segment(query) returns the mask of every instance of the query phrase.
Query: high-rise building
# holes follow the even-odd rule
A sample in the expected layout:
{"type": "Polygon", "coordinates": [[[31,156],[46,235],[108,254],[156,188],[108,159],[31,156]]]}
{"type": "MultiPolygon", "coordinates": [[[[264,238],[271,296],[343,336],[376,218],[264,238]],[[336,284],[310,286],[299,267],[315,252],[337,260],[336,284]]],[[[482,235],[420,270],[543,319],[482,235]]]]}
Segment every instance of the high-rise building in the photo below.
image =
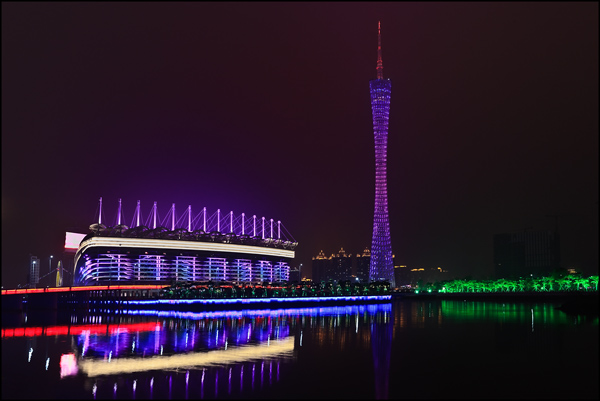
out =
{"type": "Polygon", "coordinates": [[[328,270],[329,260],[324,253],[322,249],[317,256],[312,258],[312,275],[311,275],[313,282],[326,281],[326,275],[328,270]]]}
{"type": "Polygon", "coordinates": [[[346,280],[350,280],[352,275],[352,255],[345,252],[342,247],[339,252],[331,257],[331,262],[330,267],[329,278],[333,280],[339,281],[346,280]]]}
{"type": "Polygon", "coordinates": [[[321,250],[317,256],[312,258],[312,278],[314,282],[327,281],[334,281],[351,280],[353,271],[353,258],[351,254],[347,254],[342,247],[337,254],[333,254],[329,257],[325,256],[324,252],[321,250]]]}
{"type": "Polygon", "coordinates": [[[35,288],[38,282],[39,282],[40,264],[40,260],[35,256],[30,256],[29,269],[29,288],[35,288]]]}
{"type": "Polygon", "coordinates": [[[375,177],[375,200],[371,254],[369,278],[370,281],[385,280],[391,283],[392,288],[395,287],[394,268],[392,254],[389,222],[387,188],[387,145],[389,113],[391,94],[391,80],[383,78],[380,22],[378,28],[378,42],[377,79],[369,81],[370,89],[374,133],[376,172],[375,177]]]}
{"type": "Polygon", "coordinates": [[[497,278],[515,278],[533,275],[534,276],[547,275],[555,269],[560,267],[559,237],[557,233],[552,231],[524,231],[526,232],[498,234],[494,235],[494,261],[495,273],[497,278]]]}
{"type": "Polygon", "coordinates": [[[356,277],[362,282],[368,282],[369,280],[370,263],[371,257],[371,253],[369,249],[365,248],[362,254],[357,254],[355,259],[356,267],[356,277]]]}
{"type": "Polygon", "coordinates": [[[294,267],[290,267],[289,274],[289,281],[292,282],[300,282],[302,279],[302,263],[298,266],[294,267]]]}
{"type": "Polygon", "coordinates": [[[448,271],[440,267],[430,267],[426,268],[422,267],[408,267],[405,265],[399,265],[395,267],[396,286],[401,287],[410,286],[414,288],[432,283],[440,282],[449,279],[448,271]]]}
{"type": "MultiPolygon", "coordinates": [[[[314,282],[341,281],[346,280],[359,281],[365,283],[369,281],[369,274],[371,262],[371,253],[369,248],[365,248],[363,252],[355,255],[348,253],[342,248],[336,253],[332,254],[328,258],[322,249],[317,256],[312,258],[312,279],[314,282]]],[[[392,255],[392,261],[394,261],[394,255],[392,255]]],[[[394,282],[397,282],[396,277],[394,282]]]]}

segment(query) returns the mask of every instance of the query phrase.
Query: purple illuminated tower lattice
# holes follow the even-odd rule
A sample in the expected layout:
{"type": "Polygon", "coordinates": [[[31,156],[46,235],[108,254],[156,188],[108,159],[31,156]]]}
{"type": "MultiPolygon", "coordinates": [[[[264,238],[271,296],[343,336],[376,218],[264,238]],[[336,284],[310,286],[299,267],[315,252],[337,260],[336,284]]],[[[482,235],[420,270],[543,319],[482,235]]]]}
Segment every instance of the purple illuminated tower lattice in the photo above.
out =
{"type": "Polygon", "coordinates": [[[388,210],[386,165],[387,161],[387,144],[389,113],[391,93],[391,80],[383,78],[383,67],[382,62],[381,43],[380,22],[378,28],[378,42],[377,79],[369,81],[370,89],[374,134],[376,170],[375,179],[375,200],[369,281],[385,280],[389,281],[392,287],[395,287],[394,271],[391,245],[388,210]]]}

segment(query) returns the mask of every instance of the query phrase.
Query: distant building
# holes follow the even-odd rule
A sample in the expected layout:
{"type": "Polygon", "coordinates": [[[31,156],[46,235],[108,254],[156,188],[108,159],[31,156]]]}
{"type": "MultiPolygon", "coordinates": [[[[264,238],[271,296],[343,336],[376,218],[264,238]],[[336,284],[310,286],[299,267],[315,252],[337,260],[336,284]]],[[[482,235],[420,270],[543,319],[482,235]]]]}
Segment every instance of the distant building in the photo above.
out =
{"type": "Polygon", "coordinates": [[[292,282],[300,282],[302,277],[301,276],[301,265],[297,267],[290,267],[289,274],[289,281],[292,282]]]}
{"type": "MultiPolygon", "coordinates": [[[[317,256],[312,258],[312,278],[314,282],[325,281],[358,280],[362,282],[368,282],[369,278],[371,253],[369,249],[365,248],[362,254],[357,254],[354,256],[341,248],[337,253],[327,257],[322,249],[317,256]]],[[[396,257],[392,254],[392,258],[396,257]]]]}
{"type": "Polygon", "coordinates": [[[327,273],[329,262],[329,258],[327,258],[322,249],[317,256],[312,258],[312,281],[315,282],[324,281],[327,273]]]}
{"type": "Polygon", "coordinates": [[[357,254],[355,258],[355,274],[359,281],[364,282],[368,282],[369,278],[369,274],[371,251],[367,248],[365,248],[362,254],[357,254]]]}
{"type": "Polygon", "coordinates": [[[543,231],[528,231],[517,233],[512,233],[498,234],[494,235],[494,265],[496,278],[515,278],[532,275],[537,276],[547,275],[555,269],[560,267],[560,245],[558,233],[545,230],[543,231]]]}
{"type": "Polygon", "coordinates": [[[35,256],[30,256],[29,268],[29,272],[28,276],[29,278],[28,283],[29,281],[29,288],[35,288],[39,281],[40,265],[40,260],[35,256]]]}
{"type": "Polygon", "coordinates": [[[350,280],[352,275],[352,258],[351,254],[347,254],[342,247],[337,254],[331,256],[329,270],[328,279],[335,280],[335,281],[350,280]]]}
{"type": "Polygon", "coordinates": [[[350,280],[352,277],[352,259],[351,255],[347,255],[342,247],[337,254],[333,254],[327,258],[322,250],[320,252],[317,256],[312,258],[312,277],[314,282],[325,281],[333,281],[350,280]]]}
{"type": "Polygon", "coordinates": [[[408,286],[414,287],[424,285],[428,283],[434,283],[449,279],[448,275],[448,271],[439,267],[426,268],[422,267],[414,268],[416,267],[409,267],[405,265],[395,266],[394,272],[395,272],[396,283],[397,287],[408,286]]]}
{"type": "Polygon", "coordinates": [[[397,286],[406,286],[411,284],[410,269],[405,265],[394,266],[394,273],[397,286]]]}
{"type": "Polygon", "coordinates": [[[312,274],[313,281],[334,281],[348,280],[352,279],[352,255],[347,255],[343,248],[341,248],[336,255],[335,253],[328,257],[322,251],[315,257],[313,257],[312,274]]]}

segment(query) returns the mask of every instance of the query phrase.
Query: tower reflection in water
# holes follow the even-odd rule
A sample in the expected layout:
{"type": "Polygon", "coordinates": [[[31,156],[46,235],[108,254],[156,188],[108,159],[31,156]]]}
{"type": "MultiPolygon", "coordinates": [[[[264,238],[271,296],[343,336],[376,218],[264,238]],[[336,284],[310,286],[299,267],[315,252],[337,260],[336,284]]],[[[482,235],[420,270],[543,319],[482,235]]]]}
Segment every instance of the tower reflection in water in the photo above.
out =
{"type": "Polygon", "coordinates": [[[389,388],[389,375],[394,324],[393,323],[393,314],[387,311],[376,315],[371,324],[371,344],[373,357],[375,381],[375,397],[378,399],[387,399],[389,388]]]}
{"type": "MultiPolygon", "coordinates": [[[[120,315],[104,317],[104,328],[118,323],[117,327],[107,331],[84,330],[76,336],[76,344],[73,354],[65,354],[61,359],[61,377],[80,373],[86,376],[86,388],[94,398],[237,398],[252,397],[253,393],[271,387],[287,374],[293,375],[294,362],[302,347],[303,338],[308,336],[330,348],[333,342],[342,352],[348,341],[357,341],[368,347],[372,347],[375,370],[375,397],[386,398],[387,392],[393,324],[390,304],[378,304],[294,309],[229,311],[193,313],[156,311],[125,311],[120,315]],[[141,320],[151,324],[140,325],[141,320]]],[[[97,316],[86,319],[97,321],[97,316]]]]}

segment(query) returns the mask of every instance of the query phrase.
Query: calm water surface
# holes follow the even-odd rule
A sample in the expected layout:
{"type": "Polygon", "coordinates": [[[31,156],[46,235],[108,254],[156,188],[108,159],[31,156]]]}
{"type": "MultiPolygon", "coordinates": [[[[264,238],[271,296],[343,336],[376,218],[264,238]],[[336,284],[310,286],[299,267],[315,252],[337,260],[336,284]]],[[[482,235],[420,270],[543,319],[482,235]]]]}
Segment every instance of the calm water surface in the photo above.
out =
{"type": "Polygon", "coordinates": [[[193,313],[144,312],[110,313],[3,313],[2,350],[2,398],[89,399],[157,399],[368,398],[413,399],[417,398],[496,399],[598,399],[599,354],[598,349],[598,317],[573,316],[556,309],[556,303],[512,303],[451,300],[396,300],[387,304],[338,307],[193,313]]]}

